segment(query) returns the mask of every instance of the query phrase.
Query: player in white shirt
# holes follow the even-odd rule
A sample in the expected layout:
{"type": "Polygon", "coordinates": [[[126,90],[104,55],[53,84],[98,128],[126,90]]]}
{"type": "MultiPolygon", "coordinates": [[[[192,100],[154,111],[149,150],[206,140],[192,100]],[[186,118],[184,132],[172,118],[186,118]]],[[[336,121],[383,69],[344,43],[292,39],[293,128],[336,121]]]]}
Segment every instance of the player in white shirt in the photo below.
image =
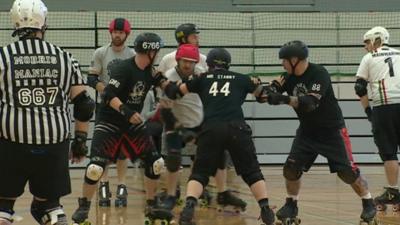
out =
{"type": "MultiPolygon", "coordinates": [[[[198,46],[199,46],[199,33],[200,33],[195,24],[187,23],[178,26],[175,31],[175,37],[177,42],[179,46],[178,47],[183,44],[192,44],[198,46]]],[[[162,72],[165,73],[170,69],[175,67],[177,64],[176,59],[175,61],[176,50],[163,56],[161,60],[157,69],[162,72]]],[[[197,69],[201,72],[206,72],[207,70],[206,56],[202,54],[200,54],[200,58],[198,63],[196,65],[197,69]]]]}
{"type": "Polygon", "coordinates": [[[400,51],[389,47],[389,32],[383,27],[378,26],[371,29],[364,34],[364,38],[365,48],[368,52],[362,59],[356,75],[357,79],[355,86],[355,92],[360,98],[361,103],[368,117],[368,120],[372,122],[372,128],[375,144],[377,145],[381,159],[383,160],[388,184],[383,194],[374,199],[378,210],[386,210],[386,204],[393,204],[393,211],[400,211],[400,196],[398,183],[399,167],[397,154],[400,143],[400,51]],[[369,104],[369,98],[372,98],[372,110],[369,104]],[[369,83],[370,93],[367,89],[369,83]]]}
{"type": "MultiPolygon", "coordinates": [[[[98,91],[97,104],[98,107],[101,100],[100,95],[103,93],[104,89],[110,78],[110,72],[111,68],[117,65],[121,61],[134,56],[135,54],[134,50],[125,45],[125,43],[131,31],[131,26],[128,20],[121,18],[116,18],[109,23],[109,31],[112,42],[95,50],[89,71],[88,78],[88,85],[98,91]]],[[[126,187],[127,160],[122,151],[116,163],[118,180],[118,185],[115,203],[117,207],[122,206],[126,206],[126,198],[127,194],[126,187]]],[[[109,207],[111,194],[109,189],[108,174],[108,169],[106,169],[101,180],[99,188],[99,206],[109,207]]]]}
{"type": "MultiPolygon", "coordinates": [[[[167,180],[167,195],[163,202],[162,206],[167,209],[173,209],[177,198],[176,193],[179,173],[178,172],[181,165],[181,161],[182,155],[193,155],[197,147],[191,142],[187,142],[186,138],[194,138],[195,136],[187,135],[189,130],[193,135],[199,130],[198,128],[203,121],[203,104],[198,94],[194,93],[189,93],[181,98],[173,101],[171,109],[162,108],[161,114],[165,124],[165,142],[163,146],[163,150],[166,154],[167,180]],[[179,124],[180,129],[176,129],[176,124],[179,124]]],[[[181,44],[178,49],[175,58],[177,66],[168,70],[165,75],[170,81],[177,82],[184,82],[199,74],[198,68],[196,64],[199,60],[199,51],[197,45],[187,44],[181,44]]],[[[241,206],[245,207],[246,203],[232,194],[230,191],[226,190],[224,176],[220,176],[217,180],[218,200],[228,203],[225,205],[241,206]]],[[[225,160],[220,161],[219,170],[225,170],[225,160]]],[[[209,200],[207,196],[203,197],[207,205],[209,200]]]]}

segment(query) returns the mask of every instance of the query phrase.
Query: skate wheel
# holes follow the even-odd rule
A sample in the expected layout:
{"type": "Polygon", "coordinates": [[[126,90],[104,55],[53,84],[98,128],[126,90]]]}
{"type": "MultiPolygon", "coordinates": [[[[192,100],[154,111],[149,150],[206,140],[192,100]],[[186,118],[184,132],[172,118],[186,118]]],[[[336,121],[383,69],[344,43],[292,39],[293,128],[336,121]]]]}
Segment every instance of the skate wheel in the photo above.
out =
{"type": "Polygon", "coordinates": [[[393,212],[397,212],[400,211],[400,204],[397,204],[392,206],[392,210],[393,212]]]}
{"type": "Polygon", "coordinates": [[[221,206],[219,206],[218,208],[217,206],[217,211],[218,213],[222,213],[224,210],[225,209],[221,206]]]}
{"type": "Polygon", "coordinates": [[[386,211],[387,207],[385,204],[377,204],[376,206],[376,210],[381,211],[386,211]]]}
{"type": "Polygon", "coordinates": [[[151,219],[147,218],[145,218],[144,223],[144,225],[153,225],[153,221],[151,219]]]}
{"type": "Polygon", "coordinates": [[[184,202],[183,199],[177,199],[176,202],[177,205],[179,206],[183,205],[184,202]]]}
{"type": "Polygon", "coordinates": [[[201,208],[207,208],[208,206],[208,202],[205,200],[200,200],[199,205],[201,208]]]}

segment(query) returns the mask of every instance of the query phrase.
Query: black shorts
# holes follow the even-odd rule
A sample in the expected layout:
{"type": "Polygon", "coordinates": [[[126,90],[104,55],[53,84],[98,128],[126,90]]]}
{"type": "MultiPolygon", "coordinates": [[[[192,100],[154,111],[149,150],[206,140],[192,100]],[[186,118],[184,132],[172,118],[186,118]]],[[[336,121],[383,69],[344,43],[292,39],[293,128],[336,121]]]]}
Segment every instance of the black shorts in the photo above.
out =
{"type": "Polygon", "coordinates": [[[45,199],[56,199],[71,193],[71,187],[69,171],[69,140],[58,144],[40,145],[34,145],[14,143],[4,139],[0,139],[0,197],[16,198],[23,194],[27,182],[29,182],[29,187],[30,191],[34,196],[45,199]]]}
{"type": "Polygon", "coordinates": [[[198,146],[193,167],[193,174],[199,174],[203,175],[214,176],[222,160],[224,161],[225,157],[224,153],[227,149],[232,159],[237,175],[244,175],[257,172],[261,172],[256,154],[256,150],[252,138],[252,132],[250,127],[244,122],[220,122],[218,123],[208,124],[204,126],[199,134],[197,141],[198,146]]]}
{"type": "Polygon", "coordinates": [[[302,170],[306,172],[310,169],[318,155],[321,155],[327,158],[330,170],[332,173],[350,169],[358,173],[358,168],[354,162],[353,158],[351,145],[348,133],[346,128],[327,130],[321,132],[307,133],[300,128],[297,131],[296,136],[293,142],[291,150],[287,159],[296,163],[302,170]]]}
{"type": "Polygon", "coordinates": [[[399,144],[400,146],[400,104],[393,104],[391,105],[387,105],[375,107],[373,108],[372,121],[372,125],[373,129],[372,130],[374,138],[375,143],[377,146],[380,154],[389,155],[397,155],[399,144]]]}
{"type": "Polygon", "coordinates": [[[91,147],[91,154],[90,152],[91,159],[96,158],[106,159],[111,162],[115,162],[119,158],[120,154],[123,154],[131,160],[132,162],[150,152],[157,151],[153,140],[144,127],[129,130],[127,129],[122,129],[115,125],[110,123],[100,121],[96,124],[94,132],[91,147]]]}

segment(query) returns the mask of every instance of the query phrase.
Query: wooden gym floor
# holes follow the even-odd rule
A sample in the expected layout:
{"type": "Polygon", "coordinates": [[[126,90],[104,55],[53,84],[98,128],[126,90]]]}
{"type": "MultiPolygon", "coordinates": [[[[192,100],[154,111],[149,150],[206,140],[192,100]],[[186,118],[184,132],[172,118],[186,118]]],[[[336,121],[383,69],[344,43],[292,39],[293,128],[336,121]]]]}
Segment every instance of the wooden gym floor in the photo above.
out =
{"type": "MultiPolygon", "coordinates": [[[[303,183],[300,196],[299,209],[299,215],[304,225],[344,225],[359,224],[359,217],[361,210],[361,201],[348,185],[343,184],[335,175],[329,173],[326,166],[314,166],[311,171],[303,176],[303,183]]],[[[133,167],[128,174],[128,207],[124,209],[118,209],[114,207],[104,209],[97,207],[96,197],[93,202],[90,214],[90,220],[93,225],[117,225],[122,224],[137,225],[144,224],[143,208],[144,204],[144,197],[141,170],[133,167]]],[[[238,216],[228,213],[216,213],[214,201],[210,209],[198,209],[196,213],[197,225],[256,225],[263,224],[258,220],[259,209],[249,190],[240,177],[236,176],[234,171],[230,169],[228,177],[228,187],[239,192],[239,196],[248,203],[247,211],[238,216]]],[[[262,169],[266,179],[269,192],[271,206],[281,207],[286,196],[281,166],[269,166],[262,169]]],[[[69,219],[77,206],[77,198],[80,196],[84,170],[71,170],[72,184],[73,193],[61,200],[69,219]]],[[[360,166],[363,175],[367,178],[371,192],[375,196],[382,192],[382,187],[385,183],[385,177],[382,166],[360,166]]],[[[27,225],[36,224],[30,215],[29,211],[31,196],[27,191],[17,202],[15,207],[16,213],[24,219],[14,224],[27,225]]],[[[400,215],[394,215],[389,208],[387,215],[379,216],[380,224],[385,225],[400,225],[400,215]]],[[[115,196],[116,184],[115,170],[111,169],[110,176],[112,195],[115,196]]],[[[189,171],[186,167],[181,174],[185,182],[189,171]]],[[[215,188],[211,187],[210,190],[215,197],[215,188]]],[[[177,216],[182,208],[175,209],[177,216]]],[[[182,184],[183,189],[187,188],[182,184]]]]}

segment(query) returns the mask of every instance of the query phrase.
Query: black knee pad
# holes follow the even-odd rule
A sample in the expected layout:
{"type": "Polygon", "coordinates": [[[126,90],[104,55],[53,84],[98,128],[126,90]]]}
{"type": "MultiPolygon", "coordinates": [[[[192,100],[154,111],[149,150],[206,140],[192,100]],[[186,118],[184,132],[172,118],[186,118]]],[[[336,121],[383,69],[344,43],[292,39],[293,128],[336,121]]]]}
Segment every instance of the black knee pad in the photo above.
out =
{"type": "Polygon", "coordinates": [[[286,179],[290,181],[295,181],[300,179],[303,173],[301,166],[298,165],[295,160],[288,158],[284,166],[283,170],[283,174],[286,179]]]}
{"type": "Polygon", "coordinates": [[[166,159],[166,166],[168,171],[173,173],[178,171],[181,165],[182,161],[181,150],[179,149],[180,150],[173,149],[169,149],[168,152],[166,159]]]}
{"type": "Polygon", "coordinates": [[[57,225],[68,225],[66,216],[59,202],[59,199],[43,201],[39,201],[34,199],[32,202],[31,207],[31,213],[34,218],[38,223],[42,225],[46,224],[57,225]]]}
{"type": "Polygon", "coordinates": [[[165,165],[164,160],[161,156],[156,149],[150,150],[152,151],[147,152],[143,159],[145,174],[146,177],[154,180],[159,179],[161,173],[165,165]]]}
{"type": "Polygon", "coordinates": [[[104,172],[107,162],[106,161],[108,160],[97,158],[93,158],[89,163],[86,168],[85,174],[85,178],[84,178],[86,183],[92,185],[96,184],[101,178],[104,172]]]}
{"type": "Polygon", "coordinates": [[[175,124],[177,121],[174,115],[173,114],[171,109],[167,108],[164,108],[160,109],[160,114],[163,121],[164,122],[166,131],[170,131],[175,129],[175,124]]]}
{"type": "Polygon", "coordinates": [[[358,169],[354,170],[350,169],[346,169],[338,171],[337,174],[340,179],[347,184],[351,184],[355,182],[360,176],[360,171],[358,169]]]}
{"type": "Polygon", "coordinates": [[[12,221],[12,217],[14,213],[13,206],[14,208],[15,200],[4,199],[0,199],[0,218],[5,219],[11,222],[12,221]]]}
{"type": "Polygon", "coordinates": [[[264,177],[262,173],[260,172],[262,171],[258,171],[256,172],[255,172],[247,174],[242,174],[242,178],[246,184],[250,187],[251,186],[255,183],[261,180],[264,180],[264,177]]]}
{"type": "Polygon", "coordinates": [[[381,158],[383,162],[388,161],[396,160],[397,162],[398,158],[396,153],[391,154],[387,154],[379,153],[380,157],[381,158]]]}
{"type": "Polygon", "coordinates": [[[189,177],[189,181],[191,180],[195,180],[202,184],[203,188],[207,186],[209,181],[209,177],[206,175],[197,174],[193,174],[189,177]]]}

